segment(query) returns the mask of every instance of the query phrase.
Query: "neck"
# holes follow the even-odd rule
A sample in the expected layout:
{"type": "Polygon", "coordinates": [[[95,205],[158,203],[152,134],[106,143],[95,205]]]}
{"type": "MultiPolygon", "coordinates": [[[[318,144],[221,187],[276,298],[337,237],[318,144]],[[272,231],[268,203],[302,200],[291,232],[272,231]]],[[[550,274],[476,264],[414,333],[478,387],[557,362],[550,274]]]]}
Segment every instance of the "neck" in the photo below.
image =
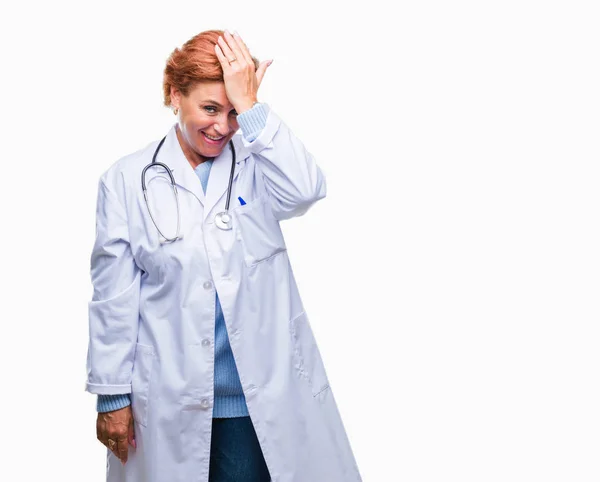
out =
{"type": "Polygon", "coordinates": [[[182,135],[178,123],[176,126],[176,132],[178,141],[186,158],[190,164],[194,169],[203,162],[214,159],[213,157],[206,157],[199,154],[193,150],[185,140],[182,135]]]}

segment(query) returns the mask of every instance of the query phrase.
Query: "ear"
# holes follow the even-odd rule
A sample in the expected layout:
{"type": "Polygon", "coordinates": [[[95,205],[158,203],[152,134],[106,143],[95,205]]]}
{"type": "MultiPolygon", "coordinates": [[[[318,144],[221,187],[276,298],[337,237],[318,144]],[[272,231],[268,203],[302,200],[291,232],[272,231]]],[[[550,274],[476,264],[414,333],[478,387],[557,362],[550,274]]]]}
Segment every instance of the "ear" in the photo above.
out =
{"type": "Polygon", "coordinates": [[[173,107],[180,108],[181,94],[179,90],[175,87],[171,85],[170,90],[171,103],[173,107]]]}

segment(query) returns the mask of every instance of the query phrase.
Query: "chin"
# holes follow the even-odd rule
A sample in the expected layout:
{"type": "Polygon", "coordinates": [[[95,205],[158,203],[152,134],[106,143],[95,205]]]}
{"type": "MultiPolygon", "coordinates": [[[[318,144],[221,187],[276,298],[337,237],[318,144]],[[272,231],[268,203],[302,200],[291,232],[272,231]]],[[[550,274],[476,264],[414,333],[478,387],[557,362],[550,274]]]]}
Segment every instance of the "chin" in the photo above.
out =
{"type": "Polygon", "coordinates": [[[224,147],[218,150],[214,149],[208,149],[208,150],[204,148],[203,149],[197,148],[196,152],[206,158],[215,158],[221,155],[225,150],[228,146],[228,144],[225,144],[224,147]]]}

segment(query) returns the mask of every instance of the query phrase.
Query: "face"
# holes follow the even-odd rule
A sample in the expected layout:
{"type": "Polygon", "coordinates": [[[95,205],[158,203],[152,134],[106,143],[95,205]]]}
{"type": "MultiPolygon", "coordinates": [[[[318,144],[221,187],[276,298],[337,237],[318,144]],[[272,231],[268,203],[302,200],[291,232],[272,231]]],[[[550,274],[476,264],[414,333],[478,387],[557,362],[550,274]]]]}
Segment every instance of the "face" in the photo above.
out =
{"type": "Polygon", "coordinates": [[[218,156],[226,146],[228,142],[238,129],[237,113],[228,100],[223,82],[203,82],[196,85],[188,96],[184,96],[177,90],[172,87],[171,92],[172,106],[179,108],[178,119],[179,134],[184,140],[184,151],[189,160],[195,164],[201,162],[206,158],[210,158],[218,156]],[[205,136],[221,139],[214,141],[205,136]]]}

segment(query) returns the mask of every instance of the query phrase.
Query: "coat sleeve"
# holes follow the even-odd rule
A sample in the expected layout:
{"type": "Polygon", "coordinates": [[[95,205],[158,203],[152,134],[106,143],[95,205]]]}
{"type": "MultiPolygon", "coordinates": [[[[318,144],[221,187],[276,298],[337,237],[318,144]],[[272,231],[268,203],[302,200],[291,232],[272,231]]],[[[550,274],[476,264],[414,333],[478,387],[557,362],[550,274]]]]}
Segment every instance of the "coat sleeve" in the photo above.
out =
{"type": "Polygon", "coordinates": [[[326,180],[323,172],[316,162],[312,154],[308,152],[302,143],[268,105],[264,104],[267,113],[266,125],[254,140],[250,142],[243,137],[244,146],[249,150],[256,160],[256,170],[257,174],[261,173],[274,215],[279,221],[302,215],[317,201],[326,196],[326,180]]]}
{"type": "Polygon", "coordinates": [[[110,190],[101,177],[98,187],[96,215],[96,236],[91,256],[91,278],[94,290],[92,299],[89,303],[89,341],[87,359],[87,376],[86,391],[97,394],[122,394],[131,392],[131,377],[138,330],[141,271],[134,260],[129,241],[129,232],[126,213],[123,204],[118,198],[115,192],[110,190]]]}

